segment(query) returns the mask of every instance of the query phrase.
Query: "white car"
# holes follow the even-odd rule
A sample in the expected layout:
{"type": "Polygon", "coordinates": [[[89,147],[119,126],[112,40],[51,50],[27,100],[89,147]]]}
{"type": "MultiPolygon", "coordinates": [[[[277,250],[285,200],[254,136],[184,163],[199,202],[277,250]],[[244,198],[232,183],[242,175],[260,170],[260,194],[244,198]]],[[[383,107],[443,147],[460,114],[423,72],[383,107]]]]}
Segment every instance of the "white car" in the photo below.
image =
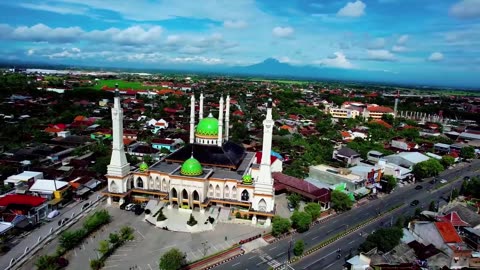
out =
{"type": "Polygon", "coordinates": [[[447,183],[447,180],[443,179],[442,180],[441,178],[440,183],[445,184],[443,183],[447,183]]]}
{"type": "Polygon", "coordinates": [[[61,213],[57,210],[54,210],[50,212],[47,216],[48,219],[52,219],[60,214],[61,213]]]}
{"type": "Polygon", "coordinates": [[[131,204],[128,204],[125,208],[126,211],[130,211],[133,207],[135,204],[133,203],[129,203],[131,204]]]}

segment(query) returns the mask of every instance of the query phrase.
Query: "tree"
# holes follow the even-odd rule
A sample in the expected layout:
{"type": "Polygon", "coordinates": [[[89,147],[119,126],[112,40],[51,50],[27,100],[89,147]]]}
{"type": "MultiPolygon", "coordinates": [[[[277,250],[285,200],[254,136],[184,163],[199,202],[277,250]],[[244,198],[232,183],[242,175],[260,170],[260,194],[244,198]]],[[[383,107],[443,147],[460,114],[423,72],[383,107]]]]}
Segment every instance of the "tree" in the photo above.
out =
{"type": "Polygon", "coordinates": [[[297,210],[291,215],[292,227],[294,228],[300,233],[304,232],[308,230],[312,221],[312,217],[309,213],[297,211],[297,210]]]}
{"type": "Polygon", "coordinates": [[[463,147],[460,152],[460,157],[462,157],[464,159],[471,159],[475,158],[475,149],[473,147],[469,146],[465,147],[463,147]]]}
{"type": "Polygon", "coordinates": [[[296,241],[294,245],[293,252],[295,256],[299,256],[303,254],[305,244],[303,240],[300,239],[296,241]]]}
{"type": "Polygon", "coordinates": [[[130,241],[134,239],[134,232],[133,228],[132,228],[128,226],[125,226],[120,229],[120,237],[122,241],[130,241]]]}
{"type": "Polygon", "coordinates": [[[104,255],[109,252],[110,248],[110,243],[106,240],[102,240],[99,242],[99,246],[98,251],[103,255],[104,255]]]}
{"type": "Polygon", "coordinates": [[[404,216],[400,215],[396,220],[395,225],[397,227],[402,228],[404,227],[406,222],[406,218],[404,216]]]}
{"type": "Polygon", "coordinates": [[[459,191],[455,188],[454,188],[451,193],[451,196],[450,201],[452,201],[458,197],[459,195],[459,191]]]}
{"type": "Polygon", "coordinates": [[[106,156],[104,156],[96,159],[96,161],[92,168],[95,172],[101,175],[105,175],[107,172],[107,167],[110,162],[110,157],[106,156]]]}
{"type": "Polygon", "coordinates": [[[385,228],[379,229],[374,232],[368,236],[364,243],[360,245],[359,249],[364,252],[367,252],[376,247],[379,250],[383,252],[387,252],[393,249],[397,245],[399,244],[400,240],[403,236],[403,229],[399,227],[392,227],[390,228],[385,228]]]}
{"type": "Polygon", "coordinates": [[[121,240],[119,235],[116,233],[110,233],[109,236],[109,242],[113,245],[114,245],[120,242],[120,240],[121,240]]]}
{"type": "Polygon", "coordinates": [[[382,177],[386,180],[381,182],[383,182],[382,185],[383,190],[387,193],[389,193],[395,188],[397,184],[397,180],[391,175],[385,175],[382,177]]]}
{"type": "Polygon", "coordinates": [[[320,216],[321,212],[321,206],[317,203],[311,202],[313,203],[309,203],[304,207],[304,211],[310,214],[311,215],[313,220],[315,220],[320,216]]]}
{"type": "Polygon", "coordinates": [[[282,234],[288,232],[291,226],[291,223],[289,219],[280,217],[281,216],[276,216],[273,218],[272,225],[272,235],[276,237],[277,236],[282,234]]]}
{"type": "Polygon", "coordinates": [[[187,225],[192,226],[196,225],[198,223],[193,216],[193,214],[191,214],[189,220],[187,221],[187,225]]]}
{"type": "Polygon", "coordinates": [[[331,193],[331,198],[332,208],[337,211],[346,211],[350,209],[353,205],[353,203],[349,196],[343,192],[335,190],[334,189],[331,193]]]}
{"type": "Polygon", "coordinates": [[[301,195],[300,195],[296,193],[293,193],[289,195],[288,194],[287,198],[289,202],[292,206],[293,208],[298,209],[299,203],[302,198],[301,195]]]}
{"type": "Polygon", "coordinates": [[[455,162],[455,158],[449,155],[444,155],[443,157],[442,155],[441,164],[446,168],[447,168],[454,164],[455,162]]]}
{"type": "Polygon", "coordinates": [[[180,250],[176,248],[173,248],[161,256],[159,263],[159,266],[160,270],[177,270],[181,268],[185,263],[185,259],[186,257],[180,250]]]}
{"type": "Polygon", "coordinates": [[[480,198],[480,177],[473,177],[469,180],[467,180],[463,182],[462,187],[462,194],[466,196],[471,196],[474,198],[480,198]]]}
{"type": "Polygon", "coordinates": [[[45,256],[40,256],[35,263],[35,265],[37,268],[37,270],[43,270],[58,269],[58,268],[55,261],[56,258],[54,256],[44,255],[45,256]]]}
{"type": "Polygon", "coordinates": [[[388,114],[384,113],[381,118],[384,121],[391,125],[393,125],[394,118],[392,114],[388,114]]]}
{"type": "Polygon", "coordinates": [[[435,201],[431,201],[429,205],[429,211],[436,212],[437,210],[436,204],[435,201]]]}
{"type": "Polygon", "coordinates": [[[143,161],[149,165],[149,166],[152,165],[154,160],[153,159],[151,155],[146,155],[144,156],[143,157],[143,161]]]}
{"type": "Polygon", "coordinates": [[[426,178],[434,176],[436,176],[445,169],[443,167],[441,164],[438,160],[431,158],[427,160],[422,162],[418,163],[413,166],[413,171],[414,175],[418,178],[426,178]]]}

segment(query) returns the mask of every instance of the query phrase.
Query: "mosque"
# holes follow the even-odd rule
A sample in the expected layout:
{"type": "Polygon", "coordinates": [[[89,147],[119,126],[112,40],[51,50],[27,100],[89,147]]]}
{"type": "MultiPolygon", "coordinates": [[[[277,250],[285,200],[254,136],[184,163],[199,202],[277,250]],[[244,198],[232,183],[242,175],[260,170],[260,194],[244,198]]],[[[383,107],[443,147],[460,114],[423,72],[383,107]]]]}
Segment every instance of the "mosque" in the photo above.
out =
{"type": "MultiPolygon", "coordinates": [[[[169,207],[177,207],[198,210],[202,212],[211,205],[219,205],[243,209],[243,213],[248,213],[254,225],[260,219],[265,221],[265,225],[270,225],[275,209],[273,181],[271,173],[271,155],[261,155],[260,162],[256,162],[255,152],[246,152],[244,148],[228,140],[229,132],[230,97],[226,96],[225,103],[222,95],[219,102],[219,119],[214,118],[211,113],[207,117],[203,117],[203,108],[204,96],[200,95],[199,105],[198,122],[196,121],[195,104],[195,95],[191,95],[190,116],[190,131],[189,142],[181,148],[165,157],[150,167],[143,163],[138,170],[130,171],[130,165],[127,161],[123,143],[123,111],[120,104],[119,92],[116,88],[112,113],[113,141],[111,161],[107,169],[108,188],[103,194],[108,197],[108,204],[121,204],[132,197],[153,198],[164,201],[169,203],[169,207]]],[[[263,122],[263,144],[262,153],[271,153],[272,137],[274,122],[272,118],[272,100],[268,99],[266,118],[263,122]]]]}

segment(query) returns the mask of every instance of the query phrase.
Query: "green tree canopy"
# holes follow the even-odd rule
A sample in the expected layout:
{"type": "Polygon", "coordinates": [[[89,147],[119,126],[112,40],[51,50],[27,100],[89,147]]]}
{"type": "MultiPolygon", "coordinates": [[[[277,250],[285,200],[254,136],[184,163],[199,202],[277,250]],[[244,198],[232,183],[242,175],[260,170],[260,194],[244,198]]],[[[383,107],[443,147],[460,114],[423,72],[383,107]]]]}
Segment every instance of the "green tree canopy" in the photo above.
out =
{"type": "Polygon", "coordinates": [[[273,218],[272,225],[272,234],[273,236],[277,236],[287,232],[290,228],[291,227],[291,223],[289,219],[280,217],[281,216],[276,216],[273,218]]]}
{"type": "Polygon", "coordinates": [[[460,157],[461,157],[465,159],[471,159],[475,158],[475,149],[473,147],[469,146],[462,148],[460,152],[460,157]]]}
{"type": "Polygon", "coordinates": [[[332,208],[337,211],[345,211],[349,210],[353,206],[353,202],[352,201],[348,195],[341,191],[333,190],[331,193],[331,198],[332,208]]]}
{"type": "Polygon", "coordinates": [[[176,248],[173,248],[161,256],[159,263],[159,266],[160,270],[177,270],[181,268],[185,263],[185,260],[186,256],[180,250],[176,248]]]}
{"type": "Polygon", "coordinates": [[[300,195],[296,193],[292,193],[286,197],[289,202],[293,207],[293,208],[298,209],[299,204],[302,198],[301,195],[300,195]]]}
{"type": "Polygon", "coordinates": [[[304,241],[301,239],[300,239],[296,241],[294,245],[293,252],[295,256],[299,256],[303,254],[304,249],[305,245],[304,241]]]}
{"type": "Polygon", "coordinates": [[[443,157],[442,155],[441,164],[446,168],[447,168],[454,164],[455,162],[455,158],[449,155],[444,155],[443,157]]]}
{"type": "Polygon", "coordinates": [[[367,252],[376,247],[383,252],[387,252],[393,249],[397,245],[399,244],[400,240],[403,236],[403,232],[402,228],[396,227],[392,227],[390,228],[385,228],[379,229],[374,232],[368,236],[365,242],[361,244],[359,249],[364,252],[367,252]]]}
{"type": "Polygon", "coordinates": [[[426,178],[434,176],[436,176],[445,169],[443,167],[441,164],[438,160],[431,158],[427,160],[419,163],[418,163],[413,166],[413,172],[417,178],[426,178]]]}
{"type": "Polygon", "coordinates": [[[480,198],[480,177],[473,177],[469,180],[467,180],[463,182],[462,187],[462,191],[461,193],[466,196],[471,196],[478,199],[480,198]]]}
{"type": "Polygon", "coordinates": [[[304,208],[305,209],[303,210],[311,215],[313,220],[316,220],[319,216],[320,218],[321,211],[321,207],[318,203],[310,202],[312,203],[308,203],[304,208]]]}
{"type": "Polygon", "coordinates": [[[296,229],[299,233],[304,232],[308,230],[312,221],[312,217],[309,213],[297,211],[296,211],[292,214],[291,218],[292,222],[292,227],[296,229]]]}
{"type": "Polygon", "coordinates": [[[382,183],[382,188],[385,192],[389,193],[390,192],[395,188],[397,184],[397,180],[391,175],[383,175],[383,177],[386,181],[382,183]]]}

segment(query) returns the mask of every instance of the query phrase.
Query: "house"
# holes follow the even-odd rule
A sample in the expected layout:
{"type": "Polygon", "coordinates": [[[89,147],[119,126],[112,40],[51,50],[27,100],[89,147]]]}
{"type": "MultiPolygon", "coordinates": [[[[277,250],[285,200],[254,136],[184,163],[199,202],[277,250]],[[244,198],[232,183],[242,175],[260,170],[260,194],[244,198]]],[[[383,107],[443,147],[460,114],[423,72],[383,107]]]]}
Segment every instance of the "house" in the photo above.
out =
{"type": "Polygon", "coordinates": [[[347,142],[351,141],[353,138],[351,134],[349,133],[351,132],[345,131],[341,131],[342,141],[347,142]]]}
{"type": "Polygon", "coordinates": [[[137,140],[138,134],[139,132],[137,130],[125,129],[124,128],[123,137],[124,139],[137,140]]]}
{"type": "Polygon", "coordinates": [[[333,117],[331,118],[344,119],[355,118],[359,116],[360,114],[360,112],[358,110],[345,108],[328,108],[328,113],[333,117]]]}
{"type": "Polygon", "coordinates": [[[434,151],[437,153],[442,154],[446,154],[450,153],[450,145],[448,144],[441,143],[438,143],[434,144],[434,151]]]}
{"type": "MultiPolygon", "coordinates": [[[[271,169],[272,173],[275,172],[282,172],[283,170],[283,159],[280,154],[277,153],[273,151],[271,153],[271,161],[270,159],[271,165],[271,169]]],[[[254,164],[261,164],[262,154],[262,152],[256,152],[254,162],[254,164]]]]}
{"type": "Polygon", "coordinates": [[[154,160],[158,160],[159,158],[159,150],[154,148],[150,145],[146,143],[141,142],[137,142],[128,146],[127,149],[128,154],[135,156],[139,158],[143,158],[143,157],[148,155],[151,156],[154,160]]]}
{"type": "Polygon", "coordinates": [[[309,176],[305,180],[318,187],[328,188],[334,190],[338,185],[342,185],[344,190],[352,193],[351,197],[355,192],[360,196],[368,194],[370,191],[365,188],[367,182],[367,178],[357,175],[353,174],[351,170],[346,168],[337,168],[321,164],[322,165],[309,166],[309,176]]]}
{"type": "Polygon", "coordinates": [[[400,153],[387,156],[384,157],[385,160],[390,163],[393,163],[400,166],[411,169],[415,164],[425,161],[429,159],[429,157],[418,152],[402,152],[400,153]]]}
{"type": "Polygon", "coordinates": [[[409,141],[408,141],[404,138],[395,138],[391,140],[391,147],[405,151],[411,151],[419,148],[419,145],[413,142],[409,141]]]}
{"type": "Polygon", "coordinates": [[[347,269],[354,270],[366,270],[373,269],[370,267],[371,259],[364,254],[362,253],[360,253],[360,254],[353,257],[346,261],[349,266],[349,268],[347,269]]]}
{"type": "Polygon", "coordinates": [[[360,163],[361,157],[360,159],[360,154],[359,154],[353,150],[347,147],[343,147],[340,149],[335,149],[333,152],[332,159],[338,160],[344,163],[348,166],[356,165],[356,164],[360,163]]]}
{"type": "Polygon", "coordinates": [[[0,198],[0,210],[1,216],[4,221],[11,222],[19,215],[25,216],[34,224],[38,223],[42,219],[46,218],[48,209],[47,200],[44,198],[36,196],[16,194],[10,194],[0,198]]]}
{"type": "Polygon", "coordinates": [[[151,144],[154,149],[159,149],[157,150],[165,149],[171,152],[175,151],[177,149],[182,145],[184,144],[184,141],[180,139],[166,139],[154,138],[156,139],[152,139],[151,144]]]}
{"type": "Polygon", "coordinates": [[[383,159],[380,159],[377,163],[378,166],[382,168],[382,171],[384,175],[390,175],[397,179],[397,180],[404,181],[414,181],[415,179],[411,169],[406,168],[395,164],[394,163],[390,163],[383,159]]]}
{"type": "Polygon", "coordinates": [[[368,161],[377,162],[382,158],[384,157],[384,154],[378,151],[372,150],[367,153],[367,159],[368,161]]]}
{"type": "Polygon", "coordinates": [[[63,181],[43,179],[39,179],[30,187],[29,192],[36,195],[50,200],[54,199],[61,200],[63,195],[69,187],[69,183],[63,181]]]}
{"type": "Polygon", "coordinates": [[[16,175],[9,176],[4,182],[4,184],[7,184],[13,187],[16,187],[26,185],[30,185],[30,186],[38,179],[43,178],[43,173],[41,172],[29,171],[25,171],[21,173],[16,175]]]}
{"type": "Polygon", "coordinates": [[[383,106],[380,106],[373,104],[369,106],[367,106],[366,110],[364,110],[363,114],[364,118],[368,119],[369,118],[377,119],[381,119],[384,114],[392,115],[393,117],[394,113],[394,112],[392,108],[383,106]]]}

